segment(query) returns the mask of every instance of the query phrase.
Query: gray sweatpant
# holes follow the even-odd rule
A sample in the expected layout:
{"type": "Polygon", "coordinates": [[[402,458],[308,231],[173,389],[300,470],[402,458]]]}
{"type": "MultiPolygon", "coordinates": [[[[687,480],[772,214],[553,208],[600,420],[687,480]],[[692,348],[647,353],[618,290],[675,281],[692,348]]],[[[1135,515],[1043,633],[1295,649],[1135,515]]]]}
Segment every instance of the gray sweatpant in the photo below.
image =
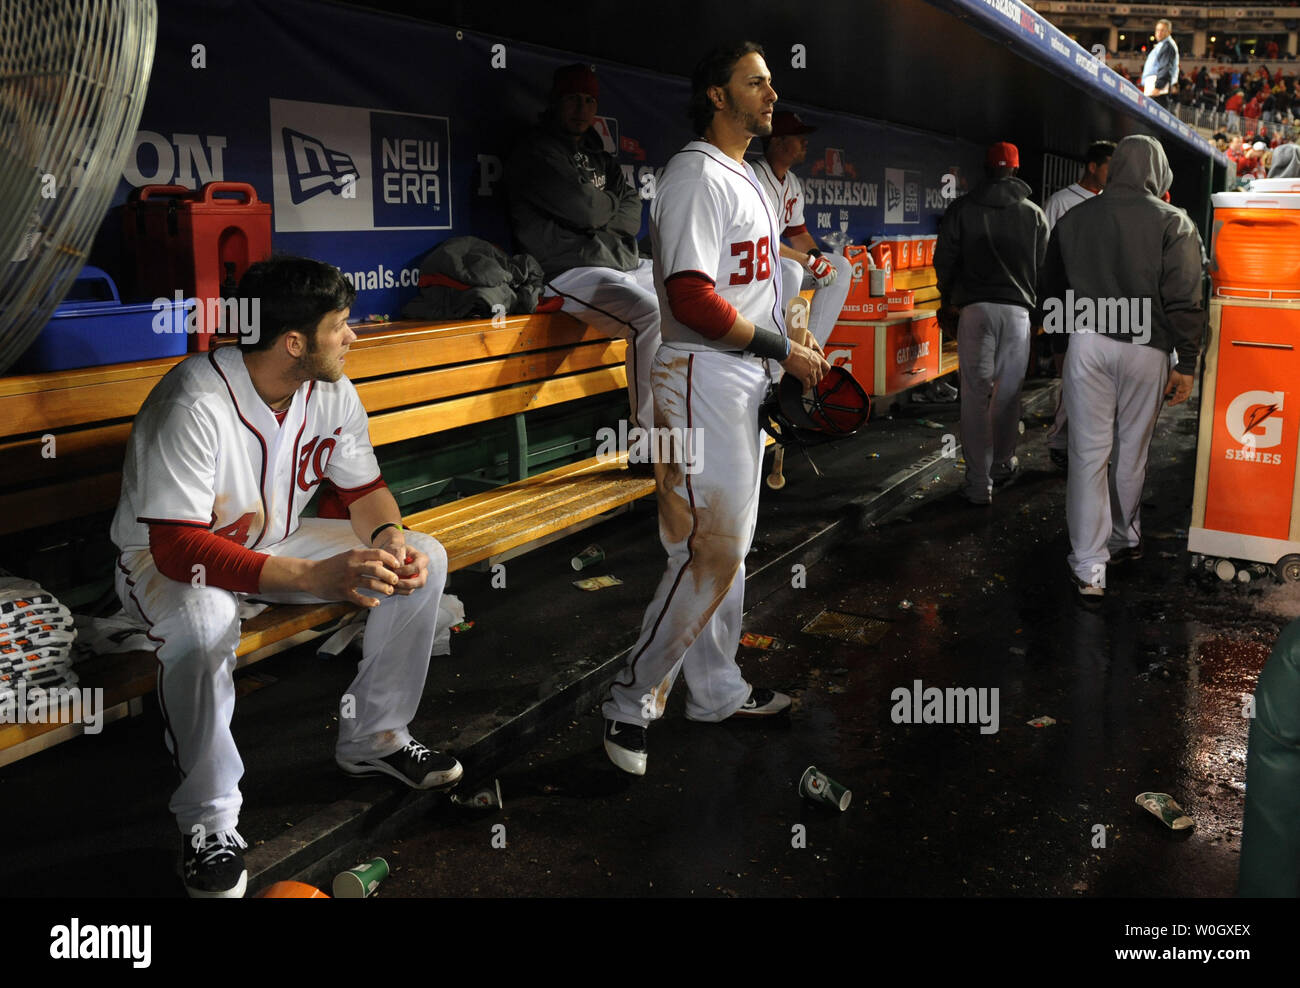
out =
{"type": "Polygon", "coordinates": [[[991,495],[991,472],[995,464],[1006,464],[1014,454],[1019,436],[1020,396],[1028,360],[1030,341],[1029,313],[1022,307],[1007,304],[980,302],[962,308],[958,328],[958,348],[961,384],[961,440],[966,466],[965,495],[973,501],[987,501],[991,495]]]}

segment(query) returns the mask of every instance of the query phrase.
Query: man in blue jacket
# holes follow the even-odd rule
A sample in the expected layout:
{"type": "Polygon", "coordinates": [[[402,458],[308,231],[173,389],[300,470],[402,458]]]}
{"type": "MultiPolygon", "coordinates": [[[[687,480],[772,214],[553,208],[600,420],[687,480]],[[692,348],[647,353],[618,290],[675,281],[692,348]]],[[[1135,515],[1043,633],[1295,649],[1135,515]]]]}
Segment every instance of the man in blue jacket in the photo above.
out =
{"type": "Polygon", "coordinates": [[[1142,71],[1142,80],[1144,94],[1155,99],[1158,104],[1167,108],[1169,104],[1171,88],[1176,86],[1179,76],[1179,53],[1176,43],[1171,35],[1171,22],[1165,18],[1156,22],[1155,31],[1156,43],[1149,52],[1142,71]]]}

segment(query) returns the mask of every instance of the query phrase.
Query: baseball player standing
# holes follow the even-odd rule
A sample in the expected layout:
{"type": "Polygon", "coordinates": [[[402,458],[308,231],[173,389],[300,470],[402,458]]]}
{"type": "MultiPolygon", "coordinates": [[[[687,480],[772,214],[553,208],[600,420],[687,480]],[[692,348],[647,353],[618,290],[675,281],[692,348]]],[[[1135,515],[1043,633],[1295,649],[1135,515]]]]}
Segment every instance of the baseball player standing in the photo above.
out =
{"type": "Polygon", "coordinates": [[[1048,245],[1047,221],[1041,209],[1029,200],[1030,186],[1014,176],[1018,166],[1018,148],[1004,141],[990,146],[986,154],[986,180],[951,205],[942,220],[934,261],[942,303],[940,325],[950,324],[952,311],[959,310],[957,325],[961,388],[961,438],[966,464],[965,499],[973,505],[989,505],[994,486],[1007,482],[1020,471],[1015,451],[1019,435],[1020,395],[1029,356],[1031,312],[1035,308],[1038,276],[1048,245]]]}
{"type": "Polygon", "coordinates": [[[851,285],[851,265],[841,253],[823,255],[808,231],[803,211],[805,199],[801,181],[791,168],[806,159],[809,134],[818,129],[807,125],[793,111],[774,112],[771,135],[763,139],[763,156],[754,162],[753,167],[777,214],[785,242],[780,247],[784,298],[787,305],[806,287],[816,287],[810,310],[808,327],[819,347],[824,347],[841,313],[851,285]]]}
{"type": "MultiPolygon", "coordinates": [[[[1078,181],[1054,193],[1044,205],[1044,213],[1048,223],[1049,236],[1057,221],[1070,209],[1102,192],[1108,179],[1109,163],[1116,145],[1109,141],[1098,141],[1089,146],[1084,159],[1084,171],[1078,181]]],[[[1068,471],[1068,416],[1062,387],[1059,391],[1053,425],[1048,434],[1047,445],[1051,462],[1063,471],[1068,471]]],[[[1045,337],[1051,350],[1057,376],[1062,375],[1069,334],[1050,334],[1045,337]]]]}
{"type": "Polygon", "coordinates": [[[233,674],[240,635],[239,604],[244,597],[294,604],[345,600],[368,608],[361,665],[341,704],[335,762],[349,775],[385,774],[419,790],[454,783],[463,771],[455,758],[430,751],[407,731],[422,694],[447,567],[444,549],[431,537],[403,530],[398,505],[382,480],[368,436],[367,418],[354,387],[343,374],[343,360],[355,336],[346,320],[356,292],[336,268],[310,259],[282,257],[250,266],[238,289],[259,315],[236,347],[230,345],[190,357],[171,370],[148,396],[131,429],[112,537],[119,550],[116,589],[127,611],[144,620],[157,647],[159,702],[166,725],[165,740],[182,780],[169,802],[183,836],[183,879],[191,897],[239,897],[245,892],[244,841],[237,831],[243,766],[230,729],[235,700],[233,674]],[[333,482],[349,512],[349,520],[298,517],[323,479],[333,482]]]}
{"type": "Polygon", "coordinates": [[[1203,266],[1200,237],[1187,213],[1162,200],[1174,178],[1161,144],[1144,134],[1122,138],[1113,156],[1106,193],[1082,203],[1061,217],[1053,231],[1042,279],[1044,305],[1072,290],[1076,299],[1091,299],[1098,324],[1074,333],[1065,357],[1063,386],[1070,421],[1066,511],[1072,551],[1067,560],[1075,588],[1083,602],[1095,602],[1105,594],[1107,566],[1142,556],[1140,513],[1150,442],[1162,403],[1176,405],[1189,399],[1207,322],[1202,297],[1203,266]],[[1116,326],[1105,321],[1118,308],[1128,311],[1116,326]],[[1170,353],[1177,355],[1171,370],[1170,353]]]}
{"type": "Polygon", "coordinates": [[[660,316],[650,260],[640,258],[636,238],[642,223],[642,203],[638,191],[627,181],[614,155],[607,152],[595,127],[599,92],[598,78],[588,65],[574,64],[555,70],[549,105],[538,128],[517,148],[508,168],[511,214],[517,241],[543,265],[548,293],[561,297],[563,310],[608,334],[627,339],[626,367],[632,426],[649,430],[653,424],[653,402],[649,369],[660,342],[660,316]]]}
{"type": "Polygon", "coordinates": [[[604,749],[619,769],[642,776],[647,763],[646,726],[662,715],[670,688],[680,671],[687,677],[687,718],[711,723],[735,716],[769,716],[789,708],[790,697],[746,682],[736,662],[742,615],[745,559],[755,530],[763,449],[757,413],[777,364],[811,387],[829,368],[820,354],[787,337],[777,270],[780,226],[745,154],[751,138],[770,134],[775,94],[761,47],[748,41],[714,49],[697,65],[692,78],[691,115],[698,136],[669,160],[651,210],[655,285],[661,305],[663,339],[652,372],[656,427],[685,437],[683,462],[656,463],[660,532],[668,557],[668,567],[645,614],[640,635],[604,706],[604,749]]]}

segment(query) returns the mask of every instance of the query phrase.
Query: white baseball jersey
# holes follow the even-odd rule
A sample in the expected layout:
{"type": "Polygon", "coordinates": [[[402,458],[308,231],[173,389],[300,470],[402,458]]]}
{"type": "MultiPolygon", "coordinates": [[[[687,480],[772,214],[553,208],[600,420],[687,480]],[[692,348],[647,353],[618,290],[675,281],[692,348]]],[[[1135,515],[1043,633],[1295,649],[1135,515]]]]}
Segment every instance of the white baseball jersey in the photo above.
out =
{"type": "Polygon", "coordinates": [[[801,181],[792,170],[787,170],[784,180],[777,179],[766,159],[760,157],[753,162],[754,171],[777,213],[777,220],[783,236],[787,238],[807,232],[804,210],[805,199],[801,181]]]}
{"type": "Polygon", "coordinates": [[[369,439],[366,413],[351,382],[345,377],[336,382],[307,381],[295,393],[282,425],[253,387],[238,347],[228,346],[188,358],[170,371],[149,395],[134,422],[125,459],[121,499],[111,529],[112,540],[123,551],[149,548],[149,523],[177,523],[206,528],[252,550],[282,542],[298,528],[300,514],[324,477],[344,491],[363,488],[379,478],[379,468],[369,439]]]}
{"type": "Polygon", "coordinates": [[[1082,202],[1099,194],[1090,191],[1078,183],[1074,183],[1067,187],[1059,190],[1050,197],[1044,207],[1044,211],[1048,224],[1049,233],[1062,216],[1072,208],[1082,202]]]}
{"type": "Polygon", "coordinates": [[[726,156],[712,143],[694,140],[671,158],[659,183],[651,209],[650,229],[654,253],[654,281],[660,304],[662,338],[666,345],[689,350],[724,348],[677,320],[673,315],[664,283],[674,275],[689,272],[701,273],[713,282],[717,293],[759,327],[785,333],[779,258],[779,227],[773,209],[751,166],[726,156]]]}

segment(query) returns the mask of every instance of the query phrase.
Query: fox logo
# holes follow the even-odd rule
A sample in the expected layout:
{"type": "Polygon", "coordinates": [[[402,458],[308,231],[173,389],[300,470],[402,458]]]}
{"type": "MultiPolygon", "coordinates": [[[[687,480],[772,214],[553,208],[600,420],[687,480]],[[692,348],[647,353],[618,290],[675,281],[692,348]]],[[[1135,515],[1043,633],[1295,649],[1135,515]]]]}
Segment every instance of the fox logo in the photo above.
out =
{"type": "Polygon", "coordinates": [[[328,190],[338,196],[350,182],[355,183],[358,178],[357,169],[348,153],[327,148],[318,140],[306,134],[284,127],[283,132],[285,159],[288,168],[291,200],[296,206],[328,190]]]}

